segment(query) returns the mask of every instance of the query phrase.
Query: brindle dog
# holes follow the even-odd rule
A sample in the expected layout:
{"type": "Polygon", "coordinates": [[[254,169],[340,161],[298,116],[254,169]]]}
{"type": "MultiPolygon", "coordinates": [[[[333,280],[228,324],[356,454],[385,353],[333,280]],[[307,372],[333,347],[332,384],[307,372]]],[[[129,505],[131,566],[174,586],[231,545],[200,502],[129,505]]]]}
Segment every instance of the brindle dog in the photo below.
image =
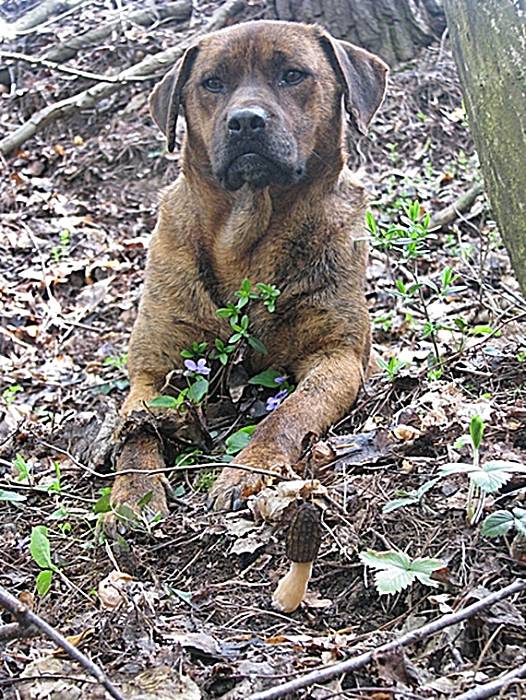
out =
{"type": "MultiPolygon", "coordinates": [[[[273,315],[255,305],[250,311],[252,333],[266,345],[269,354],[248,357],[254,372],[270,365],[290,373],[298,384],[295,392],[257,426],[249,446],[236,456],[237,463],[273,470],[294,465],[300,457],[305,436],[321,433],[344,414],[354,401],[368,365],[370,349],[370,323],[363,288],[367,254],[364,223],[365,195],[347,168],[344,138],[345,117],[363,134],[382,101],[386,84],[387,67],[379,58],[349,43],[335,40],[319,26],[256,20],[201,37],[155,88],[151,97],[151,114],[174,150],[176,119],[181,109],[188,125],[182,151],[181,174],[163,193],[158,222],[150,247],[144,291],[129,348],[130,392],[122,410],[125,417],[158,395],[168,372],[182,365],[181,351],[195,341],[228,338],[228,325],[216,316],[217,307],[225,306],[244,279],[276,285],[282,291],[273,315]]],[[[112,502],[134,504],[149,491],[153,491],[153,510],[168,511],[160,477],[146,473],[155,462],[157,443],[146,438],[133,446],[154,451],[143,460],[144,476],[118,475],[112,491],[112,502]]],[[[256,479],[253,473],[225,467],[210,492],[217,509],[234,508],[256,479]]]]}

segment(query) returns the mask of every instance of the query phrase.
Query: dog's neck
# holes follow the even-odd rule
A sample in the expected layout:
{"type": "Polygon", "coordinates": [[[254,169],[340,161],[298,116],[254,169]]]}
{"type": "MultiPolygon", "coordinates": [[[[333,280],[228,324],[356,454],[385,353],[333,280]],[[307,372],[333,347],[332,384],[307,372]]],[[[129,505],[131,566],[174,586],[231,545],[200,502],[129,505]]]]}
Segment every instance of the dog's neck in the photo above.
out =
{"type": "Polygon", "coordinates": [[[216,276],[227,286],[238,287],[238,277],[243,278],[245,269],[249,269],[260,245],[268,236],[279,237],[282,230],[300,230],[298,223],[301,219],[320,216],[319,203],[334,190],[344,164],[344,153],[340,148],[331,159],[314,158],[313,167],[314,173],[303,181],[290,188],[269,187],[255,190],[246,185],[234,193],[225,191],[206,168],[186,151],[183,161],[183,173],[196,205],[196,215],[199,222],[201,245],[208,251],[216,276]],[[295,227],[289,227],[286,223],[291,216],[295,219],[295,227]],[[311,201],[317,203],[317,211],[312,211],[311,201]],[[204,210],[200,205],[205,200],[208,206],[204,210]]]}

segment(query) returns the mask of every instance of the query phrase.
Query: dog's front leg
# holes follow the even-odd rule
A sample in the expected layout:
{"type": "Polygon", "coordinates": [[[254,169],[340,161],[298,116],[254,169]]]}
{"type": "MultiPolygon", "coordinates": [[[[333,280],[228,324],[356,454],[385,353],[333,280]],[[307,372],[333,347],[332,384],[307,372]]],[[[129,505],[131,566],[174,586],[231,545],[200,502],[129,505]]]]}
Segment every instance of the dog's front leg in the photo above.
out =
{"type": "MultiPolygon", "coordinates": [[[[364,360],[354,349],[349,348],[315,354],[303,360],[296,370],[299,383],[295,391],[257,427],[248,446],[236,456],[234,463],[276,471],[292,466],[300,459],[304,440],[311,433],[319,435],[342,416],[355,400],[364,375],[364,360]]],[[[239,507],[243,497],[258,489],[261,475],[228,467],[221,472],[210,493],[214,509],[219,510],[239,507]]]]}

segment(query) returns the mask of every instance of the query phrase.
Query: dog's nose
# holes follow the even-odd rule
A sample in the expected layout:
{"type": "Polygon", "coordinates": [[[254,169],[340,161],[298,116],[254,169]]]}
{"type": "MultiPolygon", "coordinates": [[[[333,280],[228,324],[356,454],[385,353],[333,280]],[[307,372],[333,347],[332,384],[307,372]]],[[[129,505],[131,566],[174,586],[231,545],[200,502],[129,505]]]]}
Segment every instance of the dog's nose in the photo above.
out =
{"type": "Polygon", "coordinates": [[[265,130],[268,119],[268,114],[262,107],[256,106],[249,106],[251,107],[236,108],[231,111],[228,116],[227,126],[228,130],[231,135],[254,135],[265,130]]]}

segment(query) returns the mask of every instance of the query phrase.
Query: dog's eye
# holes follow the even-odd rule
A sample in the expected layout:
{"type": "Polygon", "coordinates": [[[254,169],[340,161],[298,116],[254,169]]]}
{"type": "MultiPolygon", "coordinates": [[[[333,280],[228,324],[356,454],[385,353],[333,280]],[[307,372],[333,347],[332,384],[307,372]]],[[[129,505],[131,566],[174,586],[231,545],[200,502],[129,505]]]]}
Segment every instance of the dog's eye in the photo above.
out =
{"type": "Polygon", "coordinates": [[[223,82],[220,78],[216,77],[212,77],[204,80],[202,86],[207,90],[211,92],[216,93],[222,92],[225,86],[223,82]]]}
{"type": "Polygon", "coordinates": [[[307,74],[300,70],[296,69],[289,69],[283,73],[280,82],[283,85],[296,85],[302,82],[307,76],[307,74]]]}

